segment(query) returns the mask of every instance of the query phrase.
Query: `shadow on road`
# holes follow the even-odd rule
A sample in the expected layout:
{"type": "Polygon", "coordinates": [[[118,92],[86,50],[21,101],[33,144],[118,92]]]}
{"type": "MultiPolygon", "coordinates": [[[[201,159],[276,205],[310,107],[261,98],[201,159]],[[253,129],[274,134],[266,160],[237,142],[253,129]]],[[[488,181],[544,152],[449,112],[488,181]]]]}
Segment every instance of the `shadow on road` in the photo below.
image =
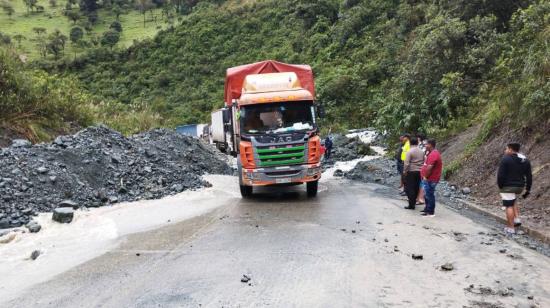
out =
{"type": "Polygon", "coordinates": [[[280,186],[254,187],[254,192],[252,196],[243,200],[243,203],[249,204],[252,203],[271,203],[275,202],[296,203],[305,203],[316,199],[314,198],[308,198],[306,194],[306,185],[282,185],[280,186]]]}

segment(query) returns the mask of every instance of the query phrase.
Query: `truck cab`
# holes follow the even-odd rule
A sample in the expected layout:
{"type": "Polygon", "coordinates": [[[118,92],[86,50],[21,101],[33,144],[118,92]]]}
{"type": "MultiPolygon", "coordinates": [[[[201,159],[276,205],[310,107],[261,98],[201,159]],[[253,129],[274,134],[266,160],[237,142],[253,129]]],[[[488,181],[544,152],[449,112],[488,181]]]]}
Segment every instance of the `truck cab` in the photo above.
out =
{"type": "MultiPolygon", "coordinates": [[[[231,105],[225,108],[225,119],[227,129],[230,133],[233,152],[237,157],[237,162],[240,190],[242,197],[250,197],[255,186],[282,185],[294,185],[306,183],[308,197],[314,197],[317,193],[319,180],[321,176],[321,142],[316,117],[317,110],[314,98],[313,77],[309,66],[294,66],[273,61],[263,61],[276,66],[269,68],[266,73],[261,70],[257,73],[243,74],[240,92],[236,95],[230,91],[231,105]],[[301,83],[304,78],[308,88],[301,83]]],[[[228,83],[226,78],[226,95],[228,83]]],[[[230,85],[236,80],[230,80],[230,85]]]]}

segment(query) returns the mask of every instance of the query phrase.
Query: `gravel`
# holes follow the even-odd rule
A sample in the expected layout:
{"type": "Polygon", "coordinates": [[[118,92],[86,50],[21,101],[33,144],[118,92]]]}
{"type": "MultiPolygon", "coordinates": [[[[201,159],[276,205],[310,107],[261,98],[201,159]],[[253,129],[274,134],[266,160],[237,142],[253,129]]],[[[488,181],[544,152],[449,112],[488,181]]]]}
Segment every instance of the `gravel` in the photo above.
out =
{"type": "Polygon", "coordinates": [[[97,207],[119,202],[158,198],[187,190],[211,186],[200,177],[205,173],[216,174],[232,174],[233,170],[229,167],[224,156],[212,147],[197,139],[179,134],[172,130],[158,129],[129,137],[123,135],[105,126],[100,125],[87,128],[73,135],[59,136],[51,143],[32,145],[26,140],[15,140],[11,147],[0,149],[0,229],[26,225],[38,212],[49,212],[59,207],[81,208],[88,207],[97,207]]]}

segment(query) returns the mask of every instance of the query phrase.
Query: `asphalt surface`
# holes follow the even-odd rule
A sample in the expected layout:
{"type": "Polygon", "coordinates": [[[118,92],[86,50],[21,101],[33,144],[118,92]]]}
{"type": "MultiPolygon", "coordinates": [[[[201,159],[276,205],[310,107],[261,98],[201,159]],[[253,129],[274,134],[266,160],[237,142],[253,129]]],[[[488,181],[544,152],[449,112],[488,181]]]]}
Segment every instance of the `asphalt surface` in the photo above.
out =
{"type": "Polygon", "coordinates": [[[251,199],[229,198],[220,200],[223,204],[207,214],[151,231],[126,236],[115,249],[30,288],[2,307],[304,307],[550,307],[550,263],[549,258],[503,237],[491,227],[479,224],[453,211],[440,206],[434,219],[421,217],[418,211],[403,210],[405,203],[388,188],[382,186],[336,179],[323,182],[318,198],[307,199],[304,187],[264,189],[251,199]],[[450,262],[454,270],[442,271],[440,266],[450,262]],[[414,260],[411,254],[422,254],[422,260],[414,260]],[[250,277],[250,282],[241,282],[243,275],[250,277]]]}

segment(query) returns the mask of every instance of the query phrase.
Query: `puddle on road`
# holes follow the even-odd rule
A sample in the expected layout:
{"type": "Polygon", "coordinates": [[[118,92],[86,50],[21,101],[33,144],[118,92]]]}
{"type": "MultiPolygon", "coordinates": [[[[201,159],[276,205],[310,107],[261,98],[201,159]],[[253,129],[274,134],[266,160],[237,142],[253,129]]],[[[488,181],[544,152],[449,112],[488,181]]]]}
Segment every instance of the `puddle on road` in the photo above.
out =
{"type": "Polygon", "coordinates": [[[82,211],[76,211],[73,222],[69,224],[59,224],[51,220],[51,213],[40,214],[36,219],[42,226],[42,230],[36,234],[18,233],[16,239],[10,243],[0,245],[0,301],[8,301],[26,288],[49,279],[69,269],[94,258],[116,247],[120,238],[126,235],[150,230],[169,223],[175,223],[204,214],[224,204],[231,199],[240,197],[236,178],[231,176],[213,175],[205,175],[205,179],[214,185],[210,188],[206,188],[195,191],[187,191],[160,199],[129,202],[82,211]],[[41,254],[34,262],[28,258],[34,250],[40,250],[41,254]]]}

